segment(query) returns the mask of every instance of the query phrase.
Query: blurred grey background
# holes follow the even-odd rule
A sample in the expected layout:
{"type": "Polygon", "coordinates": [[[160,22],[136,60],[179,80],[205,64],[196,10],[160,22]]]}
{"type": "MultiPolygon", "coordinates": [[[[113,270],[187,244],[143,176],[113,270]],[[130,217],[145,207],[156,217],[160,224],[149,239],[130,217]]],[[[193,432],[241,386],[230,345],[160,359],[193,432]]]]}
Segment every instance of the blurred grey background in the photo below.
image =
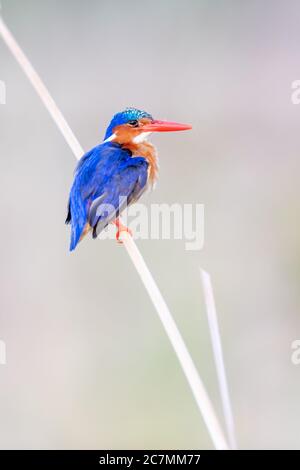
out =
{"type": "MultiPolygon", "coordinates": [[[[150,111],[156,118],[193,123],[193,132],[158,135],[152,138],[160,153],[160,178],[155,192],[144,197],[144,203],[205,203],[205,247],[200,252],[186,251],[183,241],[139,241],[139,246],[172,311],[220,414],[221,410],[198,269],[199,265],[209,271],[213,281],[240,448],[300,448],[299,423],[300,366],[291,364],[291,342],[300,338],[300,190],[299,186],[300,106],[291,104],[291,82],[300,78],[300,5],[298,1],[158,1],[2,0],[2,13],[11,30],[45,82],[86,150],[101,141],[111,115],[129,105],[150,111]]],[[[0,448],[12,448],[212,448],[212,444],[179,365],[151,303],[127,255],[115,242],[86,239],[72,255],[68,253],[69,229],[64,224],[68,193],[76,160],[18,65],[0,40],[0,77],[7,85],[7,104],[0,106],[1,197],[0,202],[1,231],[0,258],[0,338],[7,343],[7,365],[0,365],[0,448]]]]}

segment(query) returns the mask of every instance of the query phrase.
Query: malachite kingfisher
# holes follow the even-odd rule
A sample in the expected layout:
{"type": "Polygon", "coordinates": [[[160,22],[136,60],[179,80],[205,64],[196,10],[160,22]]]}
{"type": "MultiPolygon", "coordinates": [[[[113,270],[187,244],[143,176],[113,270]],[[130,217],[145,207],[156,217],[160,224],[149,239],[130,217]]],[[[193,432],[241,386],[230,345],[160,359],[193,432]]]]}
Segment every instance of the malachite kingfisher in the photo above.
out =
{"type": "Polygon", "coordinates": [[[134,108],[128,108],[114,115],[107,129],[103,142],[86,153],[80,160],[75,171],[74,180],[70,192],[66,223],[71,225],[71,232],[70,251],[74,250],[79,242],[90,230],[94,239],[110,223],[114,223],[117,227],[117,239],[119,240],[120,231],[129,230],[120,223],[119,216],[126,207],[139,199],[146,189],[153,186],[157,178],[158,168],[157,153],[155,147],[146,140],[152,132],[178,131],[191,129],[190,125],[164,121],[156,120],[148,113],[134,108]]]}

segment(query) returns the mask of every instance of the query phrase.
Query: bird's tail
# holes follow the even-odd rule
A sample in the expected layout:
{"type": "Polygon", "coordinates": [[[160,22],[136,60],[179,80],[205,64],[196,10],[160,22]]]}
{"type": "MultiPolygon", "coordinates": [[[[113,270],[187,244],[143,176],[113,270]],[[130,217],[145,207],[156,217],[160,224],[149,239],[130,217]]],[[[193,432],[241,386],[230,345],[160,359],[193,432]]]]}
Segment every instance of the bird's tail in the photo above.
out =
{"type": "Polygon", "coordinates": [[[71,231],[70,248],[69,246],[70,251],[73,251],[76,247],[80,239],[81,234],[81,230],[78,227],[78,225],[72,223],[71,227],[71,231]]]}
{"type": "Polygon", "coordinates": [[[71,197],[70,199],[68,213],[65,223],[67,224],[71,223],[71,228],[70,251],[73,251],[75,249],[83,234],[85,231],[84,236],[88,231],[85,230],[86,226],[86,211],[84,205],[81,200],[71,197]]]}

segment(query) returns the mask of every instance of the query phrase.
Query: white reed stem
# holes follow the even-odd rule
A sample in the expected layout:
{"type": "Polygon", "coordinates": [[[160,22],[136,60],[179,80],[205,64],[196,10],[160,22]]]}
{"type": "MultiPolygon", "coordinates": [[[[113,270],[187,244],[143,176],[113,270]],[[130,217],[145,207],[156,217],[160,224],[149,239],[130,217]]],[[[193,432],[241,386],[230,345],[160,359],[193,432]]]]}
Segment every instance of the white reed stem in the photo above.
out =
{"type": "MultiPolygon", "coordinates": [[[[179,331],[163,298],[132,237],[126,233],[122,233],[124,244],[148,292],[172,344],[191,388],[197,404],[206,424],[212,440],[217,449],[229,449],[214,410],[191,357],[187,349],[179,331]]],[[[0,34],[15,58],[27,76],[60,130],[78,160],[84,154],[83,150],[75,136],[43,83],[1,18],[0,19],[0,34]]]]}
{"type": "Polygon", "coordinates": [[[33,67],[6,26],[2,18],[0,16],[0,33],[4,41],[28,78],[37,93],[55,122],[67,142],[77,159],[80,159],[84,152],[81,146],[67,122],[48,91],[46,87],[33,67]]]}
{"type": "Polygon", "coordinates": [[[223,409],[230,447],[232,449],[236,449],[237,445],[234,422],[228,386],[226,375],[223,355],[221,341],[221,337],[218,322],[216,309],[212,285],[210,275],[205,271],[200,268],[200,272],[203,286],[205,302],[212,344],[218,379],[219,386],[223,409]]]}

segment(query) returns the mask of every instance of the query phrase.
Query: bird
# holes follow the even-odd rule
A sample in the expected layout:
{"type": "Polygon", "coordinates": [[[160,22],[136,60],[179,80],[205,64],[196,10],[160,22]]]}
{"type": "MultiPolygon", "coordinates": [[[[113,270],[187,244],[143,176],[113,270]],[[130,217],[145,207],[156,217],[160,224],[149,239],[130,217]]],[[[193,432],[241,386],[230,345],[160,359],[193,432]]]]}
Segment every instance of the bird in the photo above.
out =
{"type": "Polygon", "coordinates": [[[149,135],[153,132],[182,131],[192,129],[190,125],[173,122],[156,120],[147,112],[131,107],[114,115],[106,131],[103,141],[82,156],[75,170],[73,183],[70,190],[66,223],[71,225],[70,251],[74,250],[80,241],[91,231],[93,239],[97,237],[108,224],[113,223],[117,226],[116,238],[120,242],[120,235],[122,231],[132,232],[121,223],[119,216],[126,207],[137,201],[148,188],[152,188],[157,180],[158,172],[158,162],[156,149],[148,140],[149,135]]]}

